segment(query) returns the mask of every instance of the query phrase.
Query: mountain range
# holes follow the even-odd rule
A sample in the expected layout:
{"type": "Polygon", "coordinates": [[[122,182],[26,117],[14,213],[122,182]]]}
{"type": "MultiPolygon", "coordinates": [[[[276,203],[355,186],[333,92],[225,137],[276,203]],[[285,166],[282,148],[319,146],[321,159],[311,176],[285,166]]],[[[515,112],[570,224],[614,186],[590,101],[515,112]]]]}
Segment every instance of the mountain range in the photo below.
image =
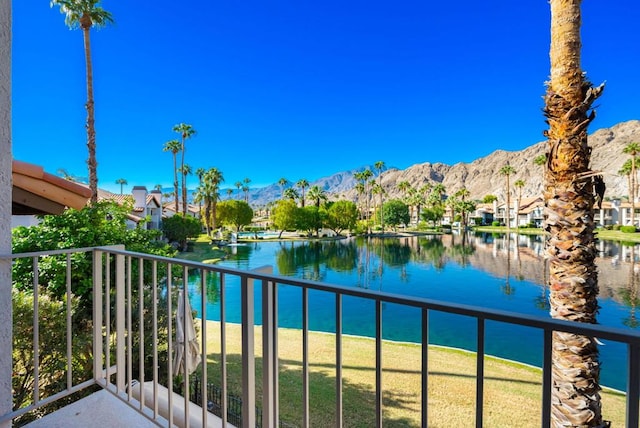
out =
{"type": "MultiPolygon", "coordinates": [[[[511,151],[497,150],[486,156],[469,163],[460,162],[453,165],[425,162],[415,164],[405,169],[387,168],[381,172],[381,183],[386,192],[385,199],[400,198],[403,194],[398,188],[398,182],[408,181],[413,188],[419,188],[428,183],[433,184],[443,183],[448,194],[452,194],[464,186],[469,190],[471,199],[480,200],[488,194],[496,195],[500,201],[505,199],[505,178],[498,171],[508,163],[516,170],[510,177],[511,188],[517,180],[523,180],[525,184],[522,188],[522,197],[528,197],[541,194],[543,183],[543,167],[535,164],[534,159],[538,156],[545,153],[546,141],[542,141],[519,151],[511,151]]],[[[628,179],[618,173],[629,156],[623,153],[625,146],[632,142],[640,142],[640,120],[630,120],[611,127],[597,130],[588,136],[588,144],[592,148],[591,169],[602,173],[607,189],[605,196],[612,197],[620,197],[628,195],[628,179]]],[[[354,174],[367,168],[376,174],[376,169],[372,166],[363,166],[349,171],[338,172],[311,182],[309,187],[316,185],[322,189],[333,199],[346,199],[355,201],[357,197],[354,174]]],[[[262,206],[280,198],[283,190],[279,184],[251,189],[249,193],[251,206],[262,206]]],[[[291,182],[288,187],[295,185],[291,182]]]]}

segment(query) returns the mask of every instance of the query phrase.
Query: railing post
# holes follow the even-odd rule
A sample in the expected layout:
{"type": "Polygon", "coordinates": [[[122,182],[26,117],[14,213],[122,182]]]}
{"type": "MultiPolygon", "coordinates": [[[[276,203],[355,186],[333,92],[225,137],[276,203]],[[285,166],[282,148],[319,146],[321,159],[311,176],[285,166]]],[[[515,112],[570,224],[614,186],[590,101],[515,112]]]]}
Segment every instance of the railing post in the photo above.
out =
{"type": "MultiPolygon", "coordinates": [[[[10,254],[12,250],[11,241],[12,187],[11,112],[11,71],[12,21],[11,16],[12,0],[0,0],[0,149],[0,207],[0,255],[10,254]]],[[[11,281],[11,259],[0,257],[0,350],[0,412],[0,416],[10,413],[13,407],[12,380],[13,349],[12,328],[13,327],[11,281]]],[[[0,423],[0,427],[11,427],[11,420],[0,423]]]]}
{"type": "Polygon", "coordinates": [[[103,252],[99,250],[94,250],[93,253],[93,359],[93,376],[96,381],[103,378],[103,360],[102,315],[103,269],[102,262],[103,256],[103,252]]]}
{"type": "Polygon", "coordinates": [[[277,369],[278,359],[275,341],[276,334],[276,330],[274,308],[274,296],[275,284],[265,280],[262,283],[262,314],[263,346],[263,397],[262,404],[263,412],[262,427],[276,427],[278,423],[277,416],[276,399],[277,369]]]}
{"type": "Polygon", "coordinates": [[[636,343],[632,343],[628,345],[628,370],[626,414],[626,421],[627,427],[637,428],[639,423],[639,398],[640,386],[640,368],[638,365],[638,361],[640,361],[640,346],[636,343]]]}
{"type": "Polygon", "coordinates": [[[126,387],[125,352],[125,262],[125,256],[120,254],[116,254],[116,273],[115,277],[116,285],[116,348],[116,385],[117,391],[124,391],[126,387]]]}
{"type": "Polygon", "coordinates": [[[242,316],[241,320],[242,336],[242,387],[243,391],[242,410],[242,424],[243,428],[255,428],[256,424],[255,409],[255,355],[254,332],[254,290],[253,283],[249,281],[246,276],[242,276],[241,281],[241,308],[242,316]]]}

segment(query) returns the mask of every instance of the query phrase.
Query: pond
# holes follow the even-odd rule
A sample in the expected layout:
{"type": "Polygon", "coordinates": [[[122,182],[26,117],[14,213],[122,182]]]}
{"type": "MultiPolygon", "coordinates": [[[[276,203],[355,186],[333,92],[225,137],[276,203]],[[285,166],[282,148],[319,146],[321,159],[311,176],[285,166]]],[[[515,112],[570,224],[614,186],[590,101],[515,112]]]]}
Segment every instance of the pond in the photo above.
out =
{"type": "MultiPolygon", "coordinates": [[[[219,264],[246,270],[270,264],[276,274],[366,289],[472,305],[546,317],[549,310],[546,283],[547,268],[542,258],[543,242],[539,236],[512,235],[508,242],[505,235],[475,234],[465,236],[453,235],[415,236],[399,238],[350,238],[341,240],[269,242],[248,243],[228,248],[229,256],[219,264]]],[[[640,251],[638,247],[603,241],[598,243],[599,285],[600,289],[598,323],[632,330],[640,327],[636,312],[640,263],[636,264],[640,251]]],[[[492,355],[537,366],[542,362],[542,334],[537,330],[494,322],[486,322],[486,352],[492,355]]],[[[476,349],[476,320],[471,318],[432,311],[430,315],[429,343],[472,350],[476,349]]],[[[392,304],[383,304],[383,338],[397,341],[420,343],[420,311],[392,304]]],[[[344,297],[343,330],[345,334],[374,336],[375,312],[373,302],[351,297],[344,297]]],[[[625,389],[626,365],[626,348],[620,343],[606,343],[600,347],[602,360],[601,383],[612,388],[625,389]]],[[[309,324],[311,330],[335,332],[333,294],[309,291],[309,324]]],[[[297,287],[281,286],[279,290],[279,323],[280,327],[301,328],[301,292],[297,287]]],[[[227,321],[240,322],[239,282],[227,281],[227,321]]],[[[210,319],[220,319],[217,291],[209,292],[207,312],[210,319]]],[[[199,310],[199,299],[192,298],[194,309],[199,310]]],[[[192,293],[198,278],[190,278],[192,293]]],[[[260,305],[256,304],[256,319],[260,319],[260,305]]],[[[216,277],[212,277],[213,287],[216,291],[216,277]]]]}

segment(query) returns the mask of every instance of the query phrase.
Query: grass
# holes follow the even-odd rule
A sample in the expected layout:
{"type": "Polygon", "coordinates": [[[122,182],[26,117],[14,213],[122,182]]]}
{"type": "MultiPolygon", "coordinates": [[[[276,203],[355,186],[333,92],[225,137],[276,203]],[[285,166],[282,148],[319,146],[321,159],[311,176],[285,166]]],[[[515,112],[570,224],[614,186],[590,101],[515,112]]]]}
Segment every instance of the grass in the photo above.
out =
{"type": "MultiPolygon", "coordinates": [[[[429,346],[428,414],[430,427],[475,427],[476,358],[474,353],[442,347],[429,346]]],[[[491,357],[485,357],[484,427],[540,427],[541,387],[542,378],[540,369],[491,357]]],[[[383,423],[384,427],[419,427],[421,391],[421,349],[419,345],[384,341],[382,349],[383,423]]],[[[343,414],[345,427],[375,427],[375,341],[369,338],[345,336],[343,340],[343,414]]],[[[313,332],[309,336],[309,361],[310,425],[314,427],[335,427],[335,335],[313,332]]],[[[278,330],[280,416],[283,421],[302,426],[302,331],[282,328],[278,330]]],[[[227,324],[227,364],[229,388],[232,393],[241,394],[241,330],[238,324],[227,324]]],[[[209,321],[207,325],[207,343],[211,353],[207,356],[209,381],[220,385],[220,323],[209,321]]],[[[624,426],[625,410],[625,395],[605,389],[602,394],[604,416],[616,426],[624,426]]],[[[256,326],[256,399],[261,398],[261,329],[256,326]]]]}

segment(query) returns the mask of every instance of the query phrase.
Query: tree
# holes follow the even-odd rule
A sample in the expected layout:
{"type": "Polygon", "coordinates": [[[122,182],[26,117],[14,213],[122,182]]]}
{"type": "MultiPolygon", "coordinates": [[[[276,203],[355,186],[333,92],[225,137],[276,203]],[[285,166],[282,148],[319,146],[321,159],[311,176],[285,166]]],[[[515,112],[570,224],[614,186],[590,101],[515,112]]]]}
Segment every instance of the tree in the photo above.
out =
{"type": "Polygon", "coordinates": [[[314,201],[314,205],[319,208],[322,202],[325,202],[329,199],[325,191],[317,185],[313,185],[309,190],[307,195],[310,200],[314,201]]]}
{"type": "Polygon", "coordinates": [[[637,177],[636,166],[636,156],[640,154],[640,144],[632,142],[623,148],[623,153],[627,154],[631,157],[630,188],[629,190],[631,206],[631,225],[634,226],[636,225],[635,205],[636,193],[636,181],[637,177]]]}
{"type": "Polygon", "coordinates": [[[467,199],[470,195],[469,190],[465,187],[463,187],[455,193],[455,197],[459,198],[459,202],[456,207],[457,211],[459,211],[461,215],[461,221],[462,229],[466,231],[468,213],[475,210],[475,204],[471,203],[467,199]]]}
{"type": "Polygon", "coordinates": [[[188,203],[186,190],[187,188],[187,176],[192,174],[192,170],[191,166],[187,164],[183,164],[179,169],[182,177],[182,189],[183,195],[182,193],[183,203],[183,213],[187,215],[188,203]]]}
{"type": "MultiPolygon", "coordinates": [[[[596,323],[598,285],[597,280],[594,213],[593,171],[589,167],[591,150],[587,140],[587,127],[596,115],[590,106],[600,95],[605,86],[594,87],[586,78],[580,64],[580,34],[581,18],[580,1],[550,0],[551,13],[550,80],[547,84],[544,112],[549,129],[545,131],[548,159],[545,173],[544,196],[546,214],[543,228],[547,231],[545,250],[549,263],[550,313],[553,318],[589,323],[596,323]]],[[[553,332],[551,410],[552,426],[566,426],[602,427],[607,425],[602,419],[599,381],[600,365],[596,338],[561,332],[553,332]]]]}
{"type": "Polygon", "coordinates": [[[120,193],[122,196],[123,192],[123,186],[127,184],[128,184],[127,180],[123,178],[120,178],[116,180],[115,183],[120,185],[120,193]]]}
{"type": "Polygon", "coordinates": [[[547,161],[547,156],[546,154],[542,154],[534,158],[534,164],[542,167],[542,174],[544,180],[544,174],[547,161]]]}
{"type": "Polygon", "coordinates": [[[392,199],[385,203],[382,208],[381,213],[387,223],[395,229],[398,225],[403,224],[405,225],[409,223],[410,219],[409,211],[408,207],[405,203],[398,199],[392,199]]]}
{"type": "Polygon", "coordinates": [[[94,26],[99,28],[113,22],[113,16],[100,6],[100,0],[51,0],[50,6],[57,5],[65,16],[65,24],[73,29],[82,28],[84,46],[86,70],[86,82],[87,100],[85,105],[87,112],[86,128],[87,134],[89,185],[92,193],[90,201],[92,205],[96,204],[98,199],[98,187],[97,168],[96,147],[95,114],[93,91],[93,72],[91,55],[90,30],[94,26]]]}
{"type": "Polygon", "coordinates": [[[516,218],[517,218],[521,205],[522,193],[522,189],[525,185],[525,181],[521,179],[519,179],[514,182],[514,185],[517,189],[517,207],[516,218]]]}
{"type": "Polygon", "coordinates": [[[284,191],[283,195],[285,199],[293,200],[294,201],[298,199],[299,197],[299,195],[295,188],[288,188],[284,191]]]}
{"type": "Polygon", "coordinates": [[[309,182],[305,179],[301,179],[297,181],[296,186],[300,188],[301,190],[300,198],[301,202],[301,207],[305,208],[305,189],[309,186],[309,182]]]}
{"type": "Polygon", "coordinates": [[[177,159],[177,155],[181,150],[181,146],[180,141],[176,140],[171,140],[166,142],[163,148],[163,151],[168,151],[172,153],[173,157],[174,184],[174,193],[175,213],[177,214],[179,211],[179,189],[177,159]]]}
{"type": "Polygon", "coordinates": [[[507,234],[511,233],[510,232],[510,226],[511,222],[510,217],[511,204],[510,197],[510,176],[516,172],[514,168],[507,163],[507,164],[500,168],[499,173],[505,177],[506,206],[505,211],[505,221],[507,228],[507,234]]]}
{"type": "Polygon", "coordinates": [[[216,168],[211,168],[202,175],[202,184],[200,185],[196,194],[196,200],[199,202],[204,202],[204,209],[203,222],[209,236],[217,226],[216,222],[217,216],[217,202],[220,198],[219,191],[219,186],[224,180],[222,173],[216,168]]]}
{"type": "Polygon", "coordinates": [[[180,213],[164,219],[162,223],[162,230],[166,238],[171,242],[177,242],[182,251],[186,251],[188,238],[193,238],[198,236],[202,230],[200,222],[193,217],[180,213]]]}
{"type": "Polygon", "coordinates": [[[371,232],[371,226],[369,221],[370,217],[370,198],[371,200],[370,185],[371,185],[370,180],[373,176],[373,173],[368,168],[360,172],[355,173],[354,176],[361,184],[364,191],[365,201],[365,213],[364,217],[366,221],[367,225],[367,233],[370,234],[371,232]]]}
{"type": "Polygon", "coordinates": [[[497,196],[496,196],[492,194],[488,194],[484,196],[482,202],[486,204],[490,204],[498,200],[497,196]]]}
{"type": "Polygon", "coordinates": [[[281,198],[284,198],[284,191],[289,182],[286,178],[283,177],[278,180],[278,184],[281,188],[281,198]]]}
{"type": "Polygon", "coordinates": [[[632,198],[631,193],[632,188],[631,177],[631,159],[628,159],[622,166],[618,172],[619,175],[623,175],[627,177],[628,193],[628,198],[630,202],[632,198]]]}
{"type": "MultiPolygon", "coordinates": [[[[379,198],[379,202],[380,208],[382,211],[383,203],[384,189],[382,186],[382,172],[385,167],[384,161],[378,161],[374,163],[374,167],[378,172],[378,178],[379,198]]],[[[381,230],[384,234],[384,215],[380,215],[381,226],[381,230]]]]}
{"type": "Polygon", "coordinates": [[[297,216],[298,208],[294,200],[290,199],[279,200],[273,210],[273,225],[278,229],[280,229],[279,238],[281,237],[284,230],[296,229],[297,225],[297,216]]]}
{"type": "Polygon", "coordinates": [[[242,189],[245,195],[245,202],[249,203],[249,193],[250,189],[249,185],[251,182],[252,181],[248,178],[244,178],[243,181],[243,185],[242,189]]]}
{"type": "Polygon", "coordinates": [[[296,220],[296,229],[306,231],[309,236],[318,235],[318,231],[323,227],[326,212],[313,205],[312,205],[297,209],[296,220]]]}
{"type": "Polygon", "coordinates": [[[356,204],[351,201],[341,200],[331,203],[327,210],[326,226],[338,235],[341,235],[342,231],[355,229],[358,217],[358,209],[356,204]]]}
{"type": "Polygon", "coordinates": [[[191,138],[196,132],[192,125],[183,123],[179,123],[172,128],[172,130],[180,135],[181,140],[180,145],[181,157],[180,170],[182,173],[182,192],[183,212],[186,216],[187,210],[187,196],[186,179],[187,173],[185,169],[185,156],[186,148],[185,144],[187,139],[191,138]]]}
{"type": "Polygon", "coordinates": [[[251,207],[244,201],[236,200],[222,201],[218,207],[218,219],[220,223],[232,225],[237,229],[235,230],[239,232],[243,226],[251,224],[254,213],[251,207]]]}
{"type": "MultiPolygon", "coordinates": [[[[206,170],[205,169],[201,167],[201,168],[196,169],[195,174],[198,179],[198,185],[199,189],[202,185],[202,182],[204,174],[206,170]]],[[[202,206],[201,202],[203,201],[200,201],[199,204],[199,211],[202,211],[202,206]]]]}

